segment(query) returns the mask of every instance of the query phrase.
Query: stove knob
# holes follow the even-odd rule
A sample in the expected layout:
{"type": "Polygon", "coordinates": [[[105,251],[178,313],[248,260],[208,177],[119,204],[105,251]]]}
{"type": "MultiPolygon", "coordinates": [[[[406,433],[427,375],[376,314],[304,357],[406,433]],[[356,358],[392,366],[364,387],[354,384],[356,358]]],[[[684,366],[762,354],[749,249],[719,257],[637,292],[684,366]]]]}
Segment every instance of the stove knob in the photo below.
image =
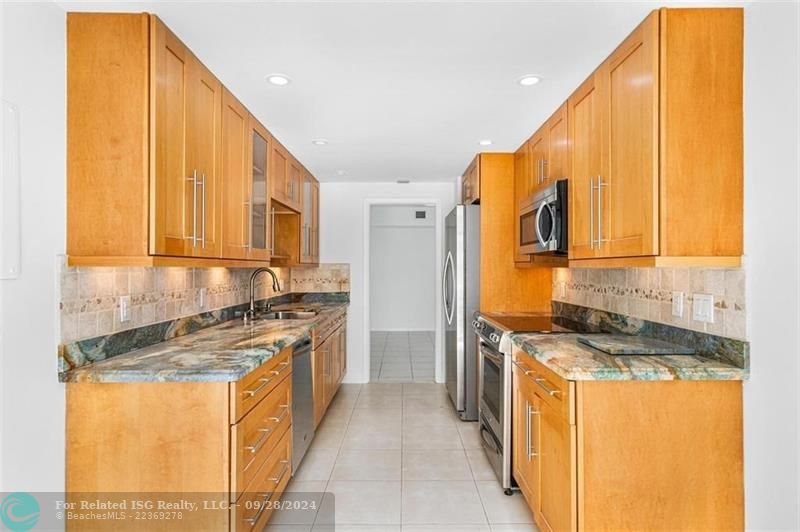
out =
{"type": "Polygon", "coordinates": [[[489,338],[492,342],[497,343],[500,341],[500,336],[495,333],[491,333],[493,334],[490,334],[489,338]]]}

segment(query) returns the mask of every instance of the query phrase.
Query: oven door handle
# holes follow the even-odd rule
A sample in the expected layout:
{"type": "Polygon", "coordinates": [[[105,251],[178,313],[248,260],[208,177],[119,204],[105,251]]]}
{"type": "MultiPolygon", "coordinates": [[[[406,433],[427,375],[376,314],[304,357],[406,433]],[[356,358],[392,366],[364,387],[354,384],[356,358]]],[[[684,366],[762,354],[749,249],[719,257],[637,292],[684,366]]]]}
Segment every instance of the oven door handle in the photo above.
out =
{"type": "Polygon", "coordinates": [[[504,364],[504,360],[502,356],[496,354],[488,349],[482,342],[480,350],[481,354],[490,360],[494,363],[499,367],[502,367],[504,364]]]}

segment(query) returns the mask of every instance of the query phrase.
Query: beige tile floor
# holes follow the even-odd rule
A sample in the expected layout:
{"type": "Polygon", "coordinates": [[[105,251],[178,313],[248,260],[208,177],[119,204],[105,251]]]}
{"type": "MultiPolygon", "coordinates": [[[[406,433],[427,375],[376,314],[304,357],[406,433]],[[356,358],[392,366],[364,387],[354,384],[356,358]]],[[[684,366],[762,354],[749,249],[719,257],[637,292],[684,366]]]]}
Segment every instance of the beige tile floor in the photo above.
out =
{"type": "Polygon", "coordinates": [[[372,331],[370,337],[370,382],[433,382],[435,361],[434,348],[434,331],[412,331],[408,332],[388,331],[372,331]]]}
{"type": "Polygon", "coordinates": [[[536,532],[532,517],[521,494],[505,496],[480,446],[476,423],[463,423],[454,414],[443,385],[432,383],[372,383],[363,385],[343,385],[320,426],[311,447],[287,489],[298,500],[316,501],[318,510],[276,512],[266,530],[288,532],[356,531],[405,532],[536,532]]]}

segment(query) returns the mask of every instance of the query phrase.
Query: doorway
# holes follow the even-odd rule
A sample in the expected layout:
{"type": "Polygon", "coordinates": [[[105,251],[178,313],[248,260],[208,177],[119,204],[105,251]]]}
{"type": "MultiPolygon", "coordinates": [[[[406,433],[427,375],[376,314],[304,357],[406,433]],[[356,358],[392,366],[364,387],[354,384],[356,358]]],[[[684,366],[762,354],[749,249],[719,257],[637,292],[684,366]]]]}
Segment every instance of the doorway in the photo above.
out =
{"type": "Polygon", "coordinates": [[[438,281],[436,205],[418,202],[418,204],[374,204],[369,207],[368,277],[369,353],[370,382],[434,382],[436,375],[437,286],[438,281]]]}

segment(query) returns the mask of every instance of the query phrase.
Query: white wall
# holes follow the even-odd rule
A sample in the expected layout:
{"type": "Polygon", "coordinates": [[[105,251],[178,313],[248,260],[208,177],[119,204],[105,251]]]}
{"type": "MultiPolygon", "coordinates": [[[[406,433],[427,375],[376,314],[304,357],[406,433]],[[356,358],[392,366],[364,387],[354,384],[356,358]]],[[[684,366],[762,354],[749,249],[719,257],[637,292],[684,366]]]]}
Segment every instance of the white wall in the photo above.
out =
{"type": "Polygon", "coordinates": [[[435,329],[435,300],[434,293],[438,268],[435,262],[435,228],[434,211],[432,207],[405,205],[381,205],[371,207],[370,222],[370,330],[388,331],[427,331],[435,329]],[[426,218],[415,218],[417,211],[425,212],[426,218]]]}
{"type": "Polygon", "coordinates": [[[800,526],[798,481],[800,476],[798,426],[800,419],[798,391],[800,384],[800,324],[798,275],[800,271],[799,210],[800,201],[798,153],[799,146],[798,83],[798,19],[800,12],[797,3],[772,4],[755,2],[745,8],[745,242],[747,281],[748,330],[751,343],[751,377],[744,387],[746,519],[748,530],[799,530],[800,526]]]}
{"type": "Polygon", "coordinates": [[[1,281],[2,303],[0,330],[2,405],[2,444],[0,488],[4,490],[35,491],[62,491],[64,487],[64,417],[65,406],[64,387],[57,382],[57,254],[64,253],[65,231],[65,12],[54,3],[4,3],[2,32],[3,48],[2,97],[20,108],[21,152],[21,217],[22,237],[21,274],[18,279],[1,281]]]}
{"type": "MultiPolygon", "coordinates": [[[[347,382],[369,382],[369,372],[365,370],[365,338],[368,342],[364,327],[365,315],[365,290],[367,281],[364,276],[364,209],[366,200],[384,199],[391,200],[399,199],[434,200],[439,202],[439,215],[442,220],[455,204],[455,188],[453,183],[414,183],[410,184],[380,183],[321,183],[321,236],[320,251],[322,262],[345,262],[351,264],[351,302],[348,314],[348,367],[347,382]]],[[[441,315],[440,302],[437,302],[436,317],[441,315]]],[[[440,289],[437,274],[436,279],[436,294],[440,289]]],[[[441,353],[441,345],[437,345],[437,353],[441,353]]],[[[436,238],[442,241],[442,235],[437,233],[436,238]]]]}

